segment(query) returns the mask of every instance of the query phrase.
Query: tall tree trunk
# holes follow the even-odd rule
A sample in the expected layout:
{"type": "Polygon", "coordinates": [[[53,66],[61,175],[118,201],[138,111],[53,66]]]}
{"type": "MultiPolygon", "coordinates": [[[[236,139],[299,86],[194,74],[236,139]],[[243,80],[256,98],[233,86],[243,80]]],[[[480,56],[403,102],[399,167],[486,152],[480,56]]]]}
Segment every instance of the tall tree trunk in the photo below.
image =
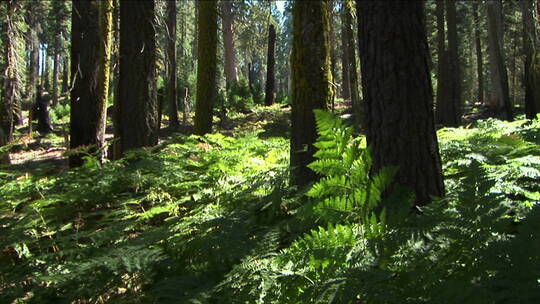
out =
{"type": "Polygon", "coordinates": [[[198,59],[197,70],[197,95],[194,128],[196,134],[201,135],[212,132],[212,125],[213,107],[217,94],[216,72],[217,70],[217,12],[216,1],[198,1],[198,19],[199,23],[198,28],[198,40],[197,55],[198,59]]]}
{"type": "MultiPolygon", "coordinates": [[[[330,48],[330,52],[331,72],[333,78],[336,74],[337,64],[336,39],[334,24],[333,19],[334,21],[334,0],[322,0],[328,2],[327,6],[329,19],[329,30],[330,48]]],[[[334,111],[335,109],[335,94],[332,94],[331,106],[331,110],[334,111]]],[[[334,85],[333,80],[332,81],[332,85],[334,85]]]]}
{"type": "Polygon", "coordinates": [[[341,46],[342,54],[341,58],[342,66],[342,78],[341,95],[344,100],[350,100],[351,96],[349,73],[350,66],[349,63],[349,58],[348,49],[349,39],[347,29],[347,16],[348,10],[345,2],[343,1],[341,11],[341,40],[342,48],[341,46]]]}
{"type": "Polygon", "coordinates": [[[295,1],[293,5],[293,47],[291,59],[293,92],[292,93],[291,134],[290,164],[292,172],[292,183],[301,187],[305,186],[317,179],[317,175],[306,166],[314,160],[313,155],[316,151],[313,145],[317,137],[315,119],[313,109],[327,109],[333,98],[334,93],[332,83],[330,33],[330,14],[328,9],[329,1],[295,1]]]}
{"type": "MultiPolygon", "coordinates": [[[[38,81],[39,57],[39,49],[38,26],[39,25],[37,17],[36,7],[32,2],[28,7],[29,35],[28,39],[29,39],[30,56],[28,74],[28,98],[31,104],[32,105],[36,100],[36,89],[38,81]]],[[[28,134],[32,133],[33,110],[33,106],[29,107],[28,124],[28,134]]]]}
{"type": "Polygon", "coordinates": [[[6,14],[3,26],[3,32],[4,64],[3,79],[4,77],[3,90],[3,100],[0,104],[0,126],[3,132],[3,144],[7,143],[13,139],[14,126],[21,121],[20,110],[20,105],[17,96],[19,82],[18,75],[18,69],[16,57],[16,45],[17,33],[15,17],[21,3],[20,1],[12,0],[3,3],[6,7],[6,14]]]}
{"type": "Polygon", "coordinates": [[[119,66],[118,103],[115,109],[117,125],[115,136],[118,140],[119,146],[114,152],[117,159],[130,149],[152,146],[158,144],[158,110],[156,81],[157,77],[156,58],[156,31],[154,22],[155,14],[155,1],[138,1],[120,0],[120,37],[119,66]]]}
{"type": "Polygon", "coordinates": [[[174,128],[179,126],[177,99],[177,76],[176,69],[177,65],[176,46],[177,31],[176,22],[176,0],[169,0],[167,3],[167,8],[168,18],[167,22],[168,32],[168,45],[167,49],[168,59],[168,70],[167,93],[167,101],[169,105],[169,126],[174,128]]]}
{"type": "Polygon", "coordinates": [[[276,34],[276,30],[274,25],[270,23],[269,28],[268,42],[267,61],[267,72],[265,92],[265,103],[268,107],[274,103],[275,83],[275,54],[276,34]]]}
{"type": "Polygon", "coordinates": [[[527,119],[532,119],[536,118],[536,114],[540,112],[540,86],[538,83],[540,80],[540,63],[535,50],[535,46],[537,43],[537,35],[533,15],[533,0],[522,0],[520,3],[522,12],[523,30],[523,40],[525,57],[524,64],[524,76],[525,98],[525,111],[527,119]]]}
{"type": "Polygon", "coordinates": [[[53,73],[52,96],[52,102],[55,107],[58,103],[59,95],[59,90],[60,68],[60,58],[61,58],[60,54],[63,47],[61,33],[57,33],[55,40],[55,48],[53,56],[53,73]]]}
{"type": "Polygon", "coordinates": [[[478,12],[478,1],[473,1],[473,10],[475,45],[476,52],[477,74],[477,81],[478,91],[477,102],[482,104],[485,102],[484,97],[484,84],[483,61],[483,54],[481,41],[480,26],[480,20],[478,12]]]}
{"type": "Polygon", "coordinates": [[[503,32],[502,27],[501,4],[500,0],[489,0],[487,3],[488,30],[490,71],[491,79],[491,96],[488,105],[488,107],[492,115],[508,120],[513,120],[513,115],[509,95],[508,79],[503,50],[503,32]]]}
{"type": "MultiPolygon", "coordinates": [[[[109,84],[109,60],[111,44],[112,11],[113,5],[113,0],[104,1],[73,1],[72,20],[72,28],[71,63],[74,83],[71,93],[70,140],[70,149],[88,149],[88,152],[97,153],[100,162],[103,158],[103,154],[106,118],[106,112],[109,84]]],[[[70,167],[82,166],[84,153],[73,153],[69,159],[70,167]]]]}
{"type": "Polygon", "coordinates": [[[354,5],[352,0],[346,0],[344,4],[346,8],[345,27],[347,44],[342,47],[348,49],[347,54],[349,58],[347,61],[349,65],[347,69],[349,73],[349,78],[350,84],[349,84],[352,107],[353,108],[355,124],[357,128],[362,129],[365,121],[364,112],[364,108],[361,103],[358,85],[358,79],[356,59],[355,43],[353,25],[354,5]]]}
{"type": "Polygon", "coordinates": [[[457,126],[461,123],[462,107],[462,97],[461,74],[461,65],[459,55],[459,44],[457,28],[458,19],[457,21],[456,0],[446,0],[446,12],[448,32],[448,53],[450,76],[450,87],[451,85],[450,93],[451,119],[448,123],[452,126],[457,126]]]}
{"type": "Polygon", "coordinates": [[[44,88],[47,92],[50,92],[51,87],[50,80],[50,56],[51,47],[44,47],[45,51],[44,52],[44,59],[43,57],[44,65],[44,71],[42,77],[42,84],[44,88]]]}
{"type": "Polygon", "coordinates": [[[358,18],[360,59],[362,63],[362,79],[367,118],[367,143],[371,147],[373,155],[372,173],[377,173],[383,168],[397,165],[398,171],[394,183],[411,188],[415,191],[417,204],[425,204],[431,201],[431,196],[444,196],[444,191],[441,164],[434,124],[432,105],[433,96],[430,75],[428,50],[422,1],[360,1],[356,2],[358,15],[367,17],[358,18]]]}
{"type": "Polygon", "coordinates": [[[221,1],[221,16],[222,21],[223,33],[225,68],[225,72],[226,84],[227,88],[230,88],[232,84],[236,83],[238,81],[236,61],[234,34],[234,18],[232,12],[232,1],[221,1]]]}
{"type": "Polygon", "coordinates": [[[68,56],[69,55],[65,54],[62,57],[62,77],[61,94],[65,94],[69,92],[69,61],[68,56]]]}

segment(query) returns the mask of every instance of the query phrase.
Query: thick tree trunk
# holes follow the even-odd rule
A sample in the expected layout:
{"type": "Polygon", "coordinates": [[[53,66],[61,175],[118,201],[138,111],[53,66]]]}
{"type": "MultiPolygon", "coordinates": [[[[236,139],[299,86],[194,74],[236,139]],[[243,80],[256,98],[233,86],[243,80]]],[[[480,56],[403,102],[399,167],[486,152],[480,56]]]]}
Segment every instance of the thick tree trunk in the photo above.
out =
{"type": "Polygon", "coordinates": [[[201,135],[212,132],[212,125],[213,107],[217,94],[216,72],[217,70],[217,12],[216,1],[203,1],[197,2],[199,15],[197,57],[198,57],[197,72],[197,94],[195,118],[194,128],[196,134],[201,135]]]}
{"type": "MultiPolygon", "coordinates": [[[[108,99],[111,38],[113,0],[104,1],[73,1],[72,28],[71,63],[74,82],[71,94],[70,139],[70,149],[88,148],[87,152],[98,153],[99,161],[103,160],[104,154],[103,148],[105,132],[107,99],[108,99]]],[[[82,166],[84,153],[76,153],[71,155],[69,159],[70,167],[82,166]]]]}
{"type": "Polygon", "coordinates": [[[174,128],[179,126],[178,110],[177,103],[177,77],[176,68],[177,64],[176,47],[177,30],[176,23],[176,0],[169,0],[167,3],[167,9],[168,17],[167,21],[168,33],[167,47],[168,63],[167,99],[169,106],[169,126],[174,128]]]}
{"type": "Polygon", "coordinates": [[[0,127],[3,132],[3,141],[4,145],[13,139],[14,126],[22,121],[20,102],[19,103],[17,96],[19,81],[18,76],[16,54],[16,42],[17,32],[15,18],[18,9],[19,9],[21,2],[15,0],[11,0],[3,3],[6,7],[6,14],[3,26],[3,34],[4,62],[3,79],[4,77],[3,90],[3,100],[0,104],[0,127]]]}
{"type": "Polygon", "coordinates": [[[313,155],[315,151],[313,144],[317,137],[315,119],[313,109],[327,109],[333,98],[334,93],[332,83],[330,33],[330,17],[328,9],[329,1],[295,1],[293,5],[293,47],[291,59],[293,92],[292,93],[291,136],[290,162],[292,174],[291,179],[293,184],[302,187],[316,180],[317,175],[306,166],[314,160],[313,155]]]}
{"type": "Polygon", "coordinates": [[[484,84],[483,61],[483,54],[481,41],[480,26],[480,20],[478,12],[478,1],[473,1],[473,8],[474,30],[474,34],[476,54],[476,59],[477,67],[476,65],[477,75],[477,83],[478,91],[477,102],[484,104],[483,103],[485,102],[484,97],[484,84]]]}
{"type": "Polygon", "coordinates": [[[540,80],[540,65],[535,48],[537,41],[537,37],[533,14],[533,0],[522,0],[520,3],[522,12],[523,30],[523,41],[525,57],[524,64],[524,76],[525,98],[525,111],[527,119],[532,119],[536,118],[536,114],[540,112],[540,86],[538,83],[540,80]]]}
{"type": "Polygon", "coordinates": [[[275,85],[275,54],[276,34],[276,30],[274,25],[270,23],[269,28],[268,42],[267,61],[267,74],[265,92],[265,103],[268,107],[274,103],[275,85]]]}
{"type": "Polygon", "coordinates": [[[422,1],[357,1],[357,11],[359,16],[370,16],[363,18],[358,18],[360,59],[362,63],[362,80],[367,120],[367,141],[372,150],[373,157],[372,173],[377,173],[383,168],[397,165],[398,171],[394,183],[411,188],[415,191],[417,204],[425,204],[431,201],[431,196],[444,196],[444,189],[440,158],[434,124],[432,105],[433,94],[431,84],[429,64],[429,55],[426,36],[422,1]]]}
{"type": "Polygon", "coordinates": [[[154,22],[155,14],[155,1],[151,0],[146,1],[120,0],[120,26],[119,77],[117,106],[114,108],[118,127],[115,134],[119,144],[119,149],[114,150],[116,158],[122,156],[126,151],[137,148],[153,146],[158,143],[158,110],[156,81],[157,77],[156,56],[156,31],[154,22]]]}
{"type": "Polygon", "coordinates": [[[512,108],[510,102],[509,94],[508,79],[503,51],[503,32],[502,27],[501,4],[500,0],[489,0],[487,3],[488,30],[490,71],[491,79],[491,96],[488,105],[488,107],[492,115],[508,120],[513,120],[512,108]]]}
{"type": "Polygon", "coordinates": [[[232,84],[236,83],[238,81],[236,61],[234,34],[234,18],[232,12],[232,1],[221,1],[221,13],[222,21],[223,33],[225,68],[225,72],[226,84],[227,88],[230,88],[232,84]]]}

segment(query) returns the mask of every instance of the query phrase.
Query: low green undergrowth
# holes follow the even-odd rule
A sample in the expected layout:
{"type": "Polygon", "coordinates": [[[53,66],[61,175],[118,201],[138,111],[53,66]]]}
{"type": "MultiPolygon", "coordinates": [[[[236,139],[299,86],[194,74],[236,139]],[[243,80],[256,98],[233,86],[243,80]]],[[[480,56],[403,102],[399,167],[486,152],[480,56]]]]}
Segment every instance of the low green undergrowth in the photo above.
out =
{"type": "Polygon", "coordinates": [[[522,120],[511,123],[490,120],[479,122],[475,127],[439,130],[439,140],[444,166],[447,195],[416,212],[411,212],[414,198],[408,190],[399,188],[382,198],[397,168],[387,168],[370,178],[370,156],[363,139],[354,137],[352,129],[329,113],[317,112],[319,135],[317,159],[310,167],[322,176],[305,194],[288,185],[288,139],[262,136],[260,132],[242,132],[238,138],[216,134],[202,137],[176,135],[156,149],[133,151],[122,160],[100,166],[90,158],[84,167],[54,175],[37,172],[27,174],[0,168],[0,302],[5,303],[427,303],[536,303],[540,300],[539,184],[540,176],[539,122],[522,120]]]}

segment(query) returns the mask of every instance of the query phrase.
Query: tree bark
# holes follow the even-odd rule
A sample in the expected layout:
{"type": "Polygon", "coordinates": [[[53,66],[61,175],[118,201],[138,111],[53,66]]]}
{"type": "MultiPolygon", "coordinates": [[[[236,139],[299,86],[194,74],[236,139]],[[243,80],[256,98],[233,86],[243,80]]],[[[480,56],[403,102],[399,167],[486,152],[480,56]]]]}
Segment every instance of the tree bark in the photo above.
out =
{"type": "MultiPolygon", "coordinates": [[[[38,80],[39,58],[39,47],[38,28],[39,24],[37,16],[36,7],[32,2],[28,6],[29,38],[28,36],[30,52],[28,75],[28,99],[32,105],[36,100],[36,92],[38,80]]],[[[33,106],[29,106],[28,125],[28,134],[32,133],[33,110],[33,106]]]]}
{"type": "Polygon", "coordinates": [[[422,205],[430,202],[432,196],[444,196],[444,191],[441,164],[434,124],[432,102],[433,94],[431,85],[428,50],[422,1],[357,1],[357,11],[359,16],[370,16],[358,19],[360,59],[362,63],[362,80],[367,120],[367,143],[371,147],[373,160],[372,169],[373,174],[386,167],[397,166],[398,170],[393,183],[413,189],[416,194],[416,203],[422,205]]]}
{"type": "Polygon", "coordinates": [[[168,59],[168,70],[167,93],[167,101],[169,105],[169,126],[174,128],[179,126],[177,99],[177,76],[176,69],[177,65],[176,46],[177,31],[176,22],[176,0],[169,0],[167,3],[167,9],[168,17],[167,21],[168,33],[168,45],[167,49],[168,59]]]}
{"type": "Polygon", "coordinates": [[[265,92],[265,103],[268,107],[274,103],[275,85],[275,54],[276,34],[276,30],[274,25],[270,23],[269,28],[268,42],[267,61],[267,72],[265,92]]]}
{"type": "Polygon", "coordinates": [[[212,132],[212,124],[213,108],[217,93],[216,73],[217,69],[217,12],[216,1],[198,1],[198,38],[197,55],[198,59],[197,70],[197,94],[195,118],[194,128],[197,135],[202,135],[212,132]]]}
{"type": "Polygon", "coordinates": [[[156,50],[156,31],[154,22],[155,14],[155,1],[151,0],[145,1],[120,0],[120,39],[119,62],[118,104],[115,108],[115,112],[118,128],[116,128],[115,137],[118,141],[118,147],[115,151],[115,158],[119,158],[128,150],[156,145],[158,141],[158,119],[156,50]]]}
{"type": "Polygon", "coordinates": [[[292,77],[293,90],[292,95],[291,136],[290,162],[292,174],[291,179],[292,184],[302,187],[309,184],[317,179],[317,175],[306,166],[314,161],[313,155],[315,151],[313,144],[317,138],[315,119],[313,109],[327,109],[333,98],[334,93],[332,83],[330,33],[330,16],[328,8],[329,1],[295,1],[293,5],[293,47],[291,59],[292,77]]]}
{"type": "Polygon", "coordinates": [[[232,11],[232,1],[221,1],[221,12],[223,32],[224,51],[226,87],[229,88],[238,81],[236,62],[235,46],[234,35],[234,17],[232,11]]]}
{"type": "Polygon", "coordinates": [[[491,96],[487,107],[493,116],[512,121],[513,118],[512,107],[510,103],[508,81],[506,66],[503,50],[503,32],[502,27],[501,4],[500,0],[489,0],[487,3],[488,30],[489,50],[490,71],[491,79],[491,96]]]}
{"type": "Polygon", "coordinates": [[[14,127],[22,120],[20,113],[21,108],[17,96],[18,88],[19,84],[17,63],[16,58],[16,45],[17,31],[15,19],[17,11],[20,8],[21,1],[11,0],[3,3],[6,7],[6,14],[3,26],[3,34],[4,62],[4,68],[3,75],[4,79],[3,88],[3,102],[0,103],[0,127],[3,132],[3,144],[10,142],[13,138],[14,127]]]}
{"type": "Polygon", "coordinates": [[[344,100],[350,100],[351,96],[349,73],[350,66],[349,63],[349,59],[348,48],[349,40],[347,29],[347,16],[346,16],[348,12],[347,7],[345,1],[342,4],[341,20],[342,24],[341,31],[341,41],[342,45],[341,49],[342,51],[341,55],[342,69],[342,78],[341,95],[344,100]]]}
{"type": "Polygon", "coordinates": [[[354,114],[354,118],[357,129],[362,129],[365,121],[363,105],[361,103],[358,85],[358,79],[356,59],[355,43],[353,25],[354,5],[351,0],[346,0],[344,4],[346,8],[346,15],[345,20],[346,24],[345,28],[346,34],[346,44],[342,47],[348,49],[347,54],[349,58],[347,61],[349,65],[347,69],[349,74],[348,80],[350,81],[349,85],[351,101],[354,114]]]}
{"type": "Polygon", "coordinates": [[[473,1],[473,13],[474,29],[476,56],[477,79],[478,93],[477,101],[482,104],[484,103],[484,84],[483,61],[483,54],[481,41],[480,26],[480,20],[478,12],[478,1],[473,1]]]}
{"type": "Polygon", "coordinates": [[[533,15],[533,0],[522,0],[520,3],[522,12],[523,32],[523,41],[525,58],[524,63],[524,76],[525,98],[525,111],[527,119],[534,119],[540,111],[540,86],[537,81],[540,81],[540,63],[538,60],[537,54],[535,51],[535,46],[537,42],[537,35],[533,15]]]}
{"type": "Polygon", "coordinates": [[[97,153],[98,160],[102,161],[104,157],[104,141],[106,121],[106,109],[108,97],[110,56],[112,27],[112,18],[113,0],[103,1],[74,1],[72,13],[72,28],[71,63],[74,82],[71,94],[70,139],[70,149],[89,149],[87,151],[70,155],[69,160],[70,167],[76,167],[83,164],[83,157],[87,153],[97,153]]]}

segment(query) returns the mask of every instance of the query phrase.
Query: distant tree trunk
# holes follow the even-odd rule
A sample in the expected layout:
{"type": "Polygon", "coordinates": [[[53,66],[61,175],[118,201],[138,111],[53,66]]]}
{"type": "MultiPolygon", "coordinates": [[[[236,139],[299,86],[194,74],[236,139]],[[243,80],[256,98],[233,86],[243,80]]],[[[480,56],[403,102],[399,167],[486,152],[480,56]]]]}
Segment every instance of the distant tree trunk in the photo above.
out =
{"type": "Polygon", "coordinates": [[[52,98],[53,106],[56,106],[58,104],[59,94],[59,90],[60,68],[60,58],[61,58],[60,54],[61,50],[63,47],[62,42],[61,33],[57,33],[56,37],[55,38],[55,45],[53,57],[53,83],[52,98]]]}
{"type": "Polygon", "coordinates": [[[540,81],[540,63],[537,56],[537,52],[535,52],[535,47],[537,40],[536,28],[534,23],[533,12],[533,0],[523,0],[520,1],[522,13],[523,29],[523,40],[525,57],[524,64],[524,76],[525,98],[525,110],[527,119],[532,119],[536,118],[536,114],[540,112],[540,86],[537,81],[540,81]]]}
{"type": "Polygon", "coordinates": [[[492,115],[511,121],[513,118],[512,108],[510,102],[509,94],[508,79],[503,51],[503,34],[502,25],[501,4],[500,0],[488,0],[487,5],[489,52],[491,83],[491,91],[492,95],[489,100],[488,107],[492,115]]]}
{"type": "Polygon", "coordinates": [[[213,108],[217,93],[216,73],[217,69],[217,14],[216,1],[201,1],[197,2],[199,8],[198,10],[199,16],[197,58],[198,56],[197,73],[197,94],[195,118],[194,124],[195,134],[202,135],[212,132],[212,124],[213,108]]]}
{"type": "Polygon", "coordinates": [[[221,12],[223,32],[224,51],[225,53],[224,57],[225,61],[225,71],[226,85],[228,89],[230,86],[238,81],[236,62],[235,46],[234,35],[234,18],[232,12],[232,1],[221,1],[221,12]]]}
{"type": "Polygon", "coordinates": [[[49,58],[51,47],[44,47],[45,51],[43,61],[44,59],[44,71],[42,77],[42,84],[44,88],[47,92],[50,92],[51,87],[50,80],[50,60],[49,58]]]}
{"type": "Polygon", "coordinates": [[[292,184],[303,187],[317,179],[317,175],[306,166],[314,160],[313,155],[316,151],[313,145],[317,137],[314,113],[313,109],[327,109],[333,98],[333,93],[331,66],[330,26],[329,1],[295,1],[293,5],[293,47],[291,59],[292,67],[292,82],[293,88],[292,97],[290,165],[292,172],[292,184]]]}
{"type": "MultiPolygon", "coordinates": [[[[332,77],[335,77],[337,68],[337,61],[336,42],[336,38],[334,24],[333,19],[334,21],[334,0],[321,0],[328,2],[327,7],[328,8],[329,24],[330,53],[331,71],[332,77]]],[[[332,94],[331,107],[332,113],[335,109],[335,94],[332,94]]],[[[333,78],[331,83],[334,87],[333,78]]],[[[315,1],[321,1],[317,0],[315,1]]]]}
{"type": "Polygon", "coordinates": [[[275,83],[275,54],[276,34],[276,30],[274,25],[270,23],[269,28],[268,42],[267,63],[267,73],[265,93],[265,103],[268,107],[274,103],[275,83]]]}
{"type": "Polygon", "coordinates": [[[62,56],[62,77],[61,94],[65,94],[69,92],[69,60],[67,55],[63,55],[65,56],[62,56]]]}
{"type": "Polygon", "coordinates": [[[347,60],[349,65],[348,70],[349,74],[348,78],[350,82],[349,86],[352,106],[354,114],[355,125],[356,125],[358,129],[362,129],[365,121],[364,112],[364,108],[361,102],[358,85],[358,79],[356,59],[355,43],[353,25],[354,5],[351,0],[346,0],[344,3],[346,10],[345,27],[347,44],[342,47],[348,49],[347,54],[349,58],[347,60]]]}
{"type": "Polygon", "coordinates": [[[458,47],[456,5],[455,0],[437,1],[437,31],[438,33],[437,44],[439,60],[438,64],[437,87],[436,122],[444,126],[449,126],[456,127],[460,124],[461,118],[461,91],[458,47]],[[444,11],[446,11],[446,16],[448,31],[448,47],[445,47],[445,24],[444,11]]]}
{"type": "Polygon", "coordinates": [[[448,33],[448,55],[450,71],[450,83],[451,87],[450,92],[451,117],[451,121],[448,122],[452,126],[457,126],[461,123],[462,106],[461,65],[459,55],[459,44],[457,28],[457,22],[456,0],[446,0],[446,10],[448,33]]]}
{"type": "Polygon", "coordinates": [[[441,164],[434,124],[432,105],[433,94],[431,84],[429,64],[429,54],[424,22],[423,1],[366,1],[358,0],[357,5],[358,16],[367,16],[358,18],[360,59],[362,63],[362,79],[367,121],[367,143],[371,147],[373,156],[372,173],[376,173],[387,166],[398,166],[398,171],[394,183],[411,188],[416,192],[416,203],[422,205],[431,201],[431,196],[444,196],[444,191],[441,164]]]}
{"type": "MultiPolygon", "coordinates": [[[[99,161],[103,160],[104,154],[103,152],[106,121],[106,109],[108,96],[111,37],[113,0],[103,1],[73,1],[72,20],[72,28],[71,63],[74,82],[71,94],[70,139],[70,149],[79,149],[86,146],[91,153],[98,153],[99,161]]],[[[82,166],[84,153],[74,153],[69,158],[70,167],[82,166]]]]}
{"type": "Polygon", "coordinates": [[[477,78],[478,94],[477,101],[482,104],[485,102],[484,97],[484,86],[483,63],[483,59],[480,29],[480,21],[478,11],[478,1],[473,1],[473,11],[475,44],[476,52],[477,74],[478,80],[477,78]]]}
{"type": "MultiPolygon", "coordinates": [[[[32,2],[28,7],[29,35],[28,39],[29,39],[30,56],[28,74],[28,99],[32,105],[36,100],[36,89],[38,81],[39,57],[39,49],[38,26],[39,25],[37,17],[36,7],[32,2]]],[[[28,134],[32,133],[33,110],[33,106],[29,106],[28,125],[28,134]]]]}
{"type": "Polygon", "coordinates": [[[4,137],[2,141],[5,144],[13,139],[14,126],[21,122],[22,118],[20,114],[21,108],[17,96],[19,83],[17,62],[16,57],[16,43],[17,31],[15,17],[21,3],[20,1],[10,0],[3,3],[6,7],[6,14],[3,26],[3,35],[2,39],[3,43],[4,56],[3,79],[4,77],[3,90],[3,100],[0,104],[0,128],[2,129],[4,137]]]}
{"type": "Polygon", "coordinates": [[[157,80],[156,55],[156,31],[154,22],[155,14],[155,1],[151,0],[145,1],[136,1],[120,0],[120,26],[119,77],[117,106],[115,110],[117,125],[115,136],[118,140],[119,146],[115,151],[115,158],[120,158],[127,150],[144,147],[153,146],[158,143],[158,112],[156,78],[157,80]]]}
{"type": "Polygon", "coordinates": [[[167,93],[167,98],[170,112],[169,115],[169,126],[174,128],[179,126],[178,110],[177,103],[177,76],[176,69],[177,65],[176,46],[177,31],[176,22],[176,0],[169,0],[167,3],[168,21],[167,19],[168,33],[168,45],[167,49],[168,59],[168,70],[167,93]]]}
{"type": "Polygon", "coordinates": [[[344,100],[350,100],[351,96],[349,73],[350,66],[349,63],[348,45],[349,43],[348,38],[349,40],[347,29],[347,15],[348,11],[345,3],[343,1],[341,11],[341,42],[342,46],[341,48],[342,54],[341,58],[342,66],[342,78],[341,95],[344,100]]]}

